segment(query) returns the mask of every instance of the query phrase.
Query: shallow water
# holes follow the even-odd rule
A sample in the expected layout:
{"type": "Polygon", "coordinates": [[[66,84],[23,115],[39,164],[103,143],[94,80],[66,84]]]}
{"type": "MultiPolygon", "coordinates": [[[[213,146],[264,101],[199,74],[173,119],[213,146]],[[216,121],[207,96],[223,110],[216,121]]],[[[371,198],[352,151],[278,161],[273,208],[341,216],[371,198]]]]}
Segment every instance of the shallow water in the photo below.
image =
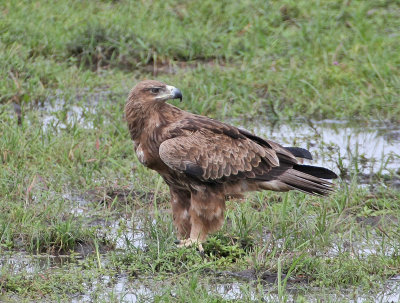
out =
{"type": "MultiPolygon", "coordinates": [[[[70,302],[92,302],[94,298],[106,301],[113,299],[119,302],[153,302],[156,296],[162,296],[166,291],[176,296],[178,295],[174,293],[173,286],[170,282],[155,282],[150,278],[145,281],[137,280],[132,280],[125,276],[112,277],[106,276],[100,280],[87,286],[88,292],[85,294],[73,296],[70,302]]],[[[329,302],[338,301],[344,301],[357,303],[372,302],[380,303],[387,302],[399,302],[400,298],[400,281],[395,277],[383,285],[381,289],[370,293],[365,293],[359,289],[348,290],[348,289],[337,290],[321,289],[300,284],[288,284],[287,291],[284,295],[287,302],[294,302],[299,298],[304,298],[309,302],[320,302],[329,299],[329,302]]],[[[247,283],[240,281],[222,281],[216,280],[203,285],[209,294],[222,299],[230,301],[240,300],[257,302],[261,301],[270,302],[280,302],[276,285],[262,282],[263,281],[247,283]]]]}
{"type": "MultiPolygon", "coordinates": [[[[100,90],[92,92],[84,91],[80,94],[76,95],[73,103],[66,101],[65,97],[61,91],[57,91],[55,95],[48,98],[36,108],[40,113],[43,130],[52,129],[65,129],[69,123],[69,125],[78,124],[82,127],[87,128],[93,128],[93,122],[90,117],[91,117],[101,110],[99,106],[106,104],[116,98],[122,97],[111,91],[105,90],[100,90]]],[[[123,96],[124,99],[127,96],[123,96]]]]}
{"type": "Polygon", "coordinates": [[[331,249],[325,254],[328,256],[337,256],[343,253],[348,253],[353,256],[359,258],[363,258],[367,257],[371,255],[382,255],[387,256],[398,255],[400,247],[400,245],[397,241],[393,240],[383,240],[382,237],[372,236],[368,239],[355,239],[351,242],[347,241],[334,241],[331,245],[331,249]]]}
{"type": "Polygon", "coordinates": [[[85,294],[74,296],[71,298],[71,302],[75,303],[82,302],[93,302],[94,297],[98,302],[102,300],[106,302],[112,299],[116,300],[119,302],[129,302],[133,303],[140,302],[151,302],[151,300],[155,295],[155,290],[153,290],[142,282],[138,281],[130,281],[127,276],[122,276],[113,277],[105,276],[99,281],[96,281],[90,285],[87,285],[87,293],[85,294]]]}
{"type": "MultiPolygon", "coordinates": [[[[94,222],[88,223],[88,225],[97,227],[97,237],[105,240],[109,243],[111,243],[114,248],[124,250],[128,248],[143,249],[145,248],[145,234],[143,230],[144,223],[141,218],[140,211],[130,214],[130,216],[122,214],[116,219],[108,219],[107,222],[102,218],[94,222]]],[[[70,202],[71,209],[70,213],[76,216],[82,216],[86,218],[96,217],[96,211],[93,211],[93,206],[92,202],[80,195],[72,193],[66,193],[61,196],[70,202]]]]}
{"type": "Polygon", "coordinates": [[[2,273],[13,273],[15,274],[24,273],[33,275],[44,271],[47,269],[54,267],[60,267],[64,264],[68,263],[71,259],[71,255],[51,255],[47,254],[33,255],[28,254],[24,252],[2,252],[0,259],[0,278],[2,273]]]}
{"type": "MultiPolygon", "coordinates": [[[[153,302],[156,296],[161,296],[167,292],[174,294],[174,286],[173,281],[153,281],[151,277],[144,277],[140,279],[130,278],[126,275],[107,276],[106,275],[92,282],[85,283],[84,287],[86,291],[82,294],[71,294],[70,301],[75,302],[111,301],[124,302],[153,302]]],[[[358,288],[348,289],[335,289],[311,287],[304,283],[292,283],[289,279],[285,294],[286,300],[290,302],[294,301],[298,298],[304,298],[309,302],[321,302],[321,300],[355,302],[353,303],[376,302],[400,302],[400,276],[395,276],[382,285],[380,289],[367,293],[358,288]]],[[[241,274],[226,272],[223,277],[213,278],[209,273],[208,277],[211,281],[200,281],[209,294],[225,300],[234,300],[278,302],[279,299],[276,282],[259,280],[255,277],[249,280],[238,278],[241,274]]],[[[31,256],[24,253],[3,254],[0,258],[0,273],[10,273],[32,275],[43,273],[51,268],[60,267],[66,262],[70,262],[69,256],[61,256],[41,255],[31,256]]]]}
{"type": "Polygon", "coordinates": [[[143,222],[136,217],[134,218],[120,218],[112,223],[107,227],[102,228],[99,232],[100,234],[104,234],[104,238],[113,243],[115,249],[120,249],[124,250],[128,248],[145,249],[145,234],[143,230],[143,222]]]}
{"type": "Polygon", "coordinates": [[[46,102],[44,107],[41,107],[42,125],[43,130],[52,129],[63,129],[67,128],[67,124],[71,125],[74,124],[79,124],[86,128],[93,128],[93,122],[86,119],[85,120],[85,116],[89,114],[93,114],[97,111],[94,106],[89,106],[81,107],[83,106],[74,105],[66,106],[64,99],[57,99],[53,102],[46,102]]]}

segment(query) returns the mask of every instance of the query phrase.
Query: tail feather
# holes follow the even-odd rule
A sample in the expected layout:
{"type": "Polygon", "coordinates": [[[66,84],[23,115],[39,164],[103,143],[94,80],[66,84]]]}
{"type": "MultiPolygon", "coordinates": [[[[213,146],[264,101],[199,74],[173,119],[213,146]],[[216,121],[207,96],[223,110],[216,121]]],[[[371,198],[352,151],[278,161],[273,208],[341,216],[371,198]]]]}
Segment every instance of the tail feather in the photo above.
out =
{"type": "Polygon", "coordinates": [[[295,189],[303,192],[315,195],[327,195],[334,190],[334,185],[330,182],[320,178],[317,173],[312,175],[301,171],[294,167],[294,168],[288,170],[278,177],[280,181],[288,185],[291,189],[295,189]]]}
{"type": "Polygon", "coordinates": [[[306,165],[294,165],[293,168],[294,169],[313,176],[318,178],[329,179],[335,179],[339,177],[332,171],[328,169],[321,167],[306,165]]]}

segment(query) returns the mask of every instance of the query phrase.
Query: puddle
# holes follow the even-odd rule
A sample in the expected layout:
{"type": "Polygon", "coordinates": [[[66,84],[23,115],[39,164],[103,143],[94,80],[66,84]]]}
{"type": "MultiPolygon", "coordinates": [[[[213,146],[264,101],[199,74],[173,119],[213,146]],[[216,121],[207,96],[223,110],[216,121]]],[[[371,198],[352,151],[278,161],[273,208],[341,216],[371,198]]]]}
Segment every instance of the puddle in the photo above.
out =
{"type": "Polygon", "coordinates": [[[71,261],[71,256],[67,255],[50,255],[46,254],[40,255],[30,255],[26,253],[22,252],[5,252],[3,251],[0,257],[0,277],[4,272],[16,274],[22,273],[33,274],[31,275],[41,272],[50,268],[61,267],[71,261]]]}
{"type": "Polygon", "coordinates": [[[96,281],[85,287],[88,290],[86,294],[78,295],[71,298],[71,303],[86,302],[93,302],[94,298],[98,302],[100,301],[109,302],[110,300],[120,302],[128,302],[132,303],[141,302],[151,302],[155,295],[155,290],[153,290],[142,282],[138,281],[130,281],[127,276],[117,276],[112,278],[109,276],[104,276],[100,281],[96,281]]]}
{"type": "MultiPolygon", "coordinates": [[[[113,276],[105,275],[94,281],[84,283],[83,287],[86,291],[82,294],[71,294],[70,302],[97,302],[101,301],[108,302],[153,302],[156,297],[169,294],[176,298],[178,293],[175,289],[174,279],[168,279],[161,281],[153,281],[151,277],[140,279],[132,279],[124,274],[113,276]]],[[[289,280],[284,295],[287,302],[294,302],[301,298],[309,302],[333,301],[342,301],[358,303],[371,302],[400,302],[400,276],[395,276],[390,279],[379,289],[372,292],[366,293],[359,289],[335,289],[311,287],[304,283],[294,283],[289,280]]],[[[237,279],[242,273],[236,273],[224,272],[223,277],[214,278],[208,274],[206,279],[197,282],[206,290],[210,296],[224,300],[231,300],[276,302],[280,301],[276,279],[272,280],[265,280],[260,276],[262,280],[252,279],[237,279]]],[[[9,273],[19,274],[24,273],[28,275],[40,274],[51,268],[60,267],[65,263],[70,261],[69,256],[34,255],[30,256],[24,253],[6,252],[0,258],[0,274],[9,273]]],[[[251,275],[255,271],[247,270],[251,275]]]]}
{"type": "Polygon", "coordinates": [[[71,193],[64,193],[63,195],[62,193],[62,198],[71,202],[71,214],[76,215],[84,215],[89,216],[90,214],[88,213],[91,209],[89,201],[78,195],[75,195],[71,193]]]}
{"type": "Polygon", "coordinates": [[[107,227],[103,228],[99,231],[99,237],[103,236],[108,242],[112,243],[115,249],[125,250],[129,248],[144,249],[145,247],[145,234],[143,230],[143,223],[140,219],[136,220],[129,218],[131,219],[120,218],[107,227]]]}
{"type": "Polygon", "coordinates": [[[400,165],[400,126],[394,125],[388,125],[381,123],[374,123],[367,125],[357,125],[344,121],[339,121],[327,120],[306,122],[294,122],[289,124],[277,123],[273,124],[267,121],[260,121],[245,123],[234,120],[231,122],[239,127],[246,128],[260,136],[277,142],[285,146],[296,146],[309,149],[315,159],[305,164],[311,164],[323,166],[332,169],[338,173],[346,173],[353,172],[367,176],[378,173],[386,174],[392,172],[398,172],[400,165]]]}
{"type": "Polygon", "coordinates": [[[263,284],[262,287],[256,285],[256,283],[246,284],[238,282],[226,283],[218,283],[208,292],[211,294],[218,294],[222,299],[227,300],[259,301],[270,302],[297,302],[300,298],[300,301],[313,302],[352,302],[356,303],[373,302],[379,303],[388,302],[400,302],[400,281],[394,281],[390,280],[379,290],[375,292],[365,293],[360,289],[355,289],[352,291],[346,290],[322,289],[310,287],[303,285],[288,285],[282,299],[279,298],[277,284],[263,284]]]}
{"type": "MultiPolygon", "coordinates": [[[[145,249],[145,234],[143,230],[144,224],[142,219],[144,215],[141,210],[136,209],[133,213],[121,214],[116,218],[116,214],[109,213],[111,217],[105,218],[98,213],[103,211],[94,209],[93,208],[93,203],[77,194],[71,193],[65,193],[61,196],[71,203],[70,213],[76,216],[84,217],[89,219],[88,226],[97,228],[97,237],[112,245],[113,248],[123,250],[131,248],[140,249],[145,249]]],[[[124,191],[120,198],[125,199],[127,196],[124,191]]],[[[132,195],[132,191],[128,191],[128,195],[132,195]]],[[[93,199],[98,202],[98,199],[93,199]]]]}
{"type": "Polygon", "coordinates": [[[123,96],[107,90],[99,90],[94,92],[84,91],[77,94],[74,98],[74,102],[67,102],[62,91],[56,91],[55,95],[47,98],[38,108],[41,116],[42,126],[43,130],[46,130],[50,128],[54,130],[62,129],[66,129],[68,125],[73,125],[78,124],[84,128],[94,128],[93,118],[97,111],[100,103],[109,103],[118,98],[126,99],[125,93],[123,96]]]}
{"type": "Polygon", "coordinates": [[[400,251],[400,243],[394,238],[388,238],[387,236],[379,235],[373,230],[368,232],[368,235],[343,235],[341,238],[337,237],[332,242],[331,247],[326,254],[326,255],[330,257],[334,257],[344,253],[348,253],[358,258],[365,258],[371,255],[387,256],[390,257],[394,255],[398,255],[400,251]]]}
{"type": "MultiPolygon", "coordinates": [[[[355,233],[350,235],[347,233],[340,235],[335,234],[332,238],[330,247],[316,251],[312,251],[313,254],[330,258],[336,257],[344,253],[347,253],[357,258],[366,258],[371,255],[385,256],[389,257],[398,256],[400,252],[400,244],[395,237],[391,238],[376,231],[371,229],[366,232],[361,234],[355,233]]],[[[275,239],[273,234],[269,231],[265,229],[261,235],[261,239],[264,247],[265,253],[270,254],[277,250],[282,250],[287,239],[283,238],[279,238],[275,239]]],[[[390,224],[395,227],[398,223],[396,218],[391,218],[389,223],[389,219],[387,218],[386,224],[390,224]]],[[[380,231],[382,222],[379,220],[375,220],[375,227],[380,231]]],[[[358,224],[366,224],[362,222],[358,222],[358,224]]]]}
{"type": "Polygon", "coordinates": [[[328,253],[329,256],[336,256],[345,252],[347,252],[359,258],[366,257],[372,255],[378,255],[391,256],[399,251],[399,246],[395,247],[394,243],[388,244],[384,243],[382,240],[374,239],[374,240],[355,242],[350,243],[346,241],[346,242],[340,244],[336,243],[333,243],[331,248],[328,253]]]}
{"type": "MultiPolygon", "coordinates": [[[[108,276],[104,276],[100,281],[96,281],[90,285],[87,285],[88,293],[86,294],[76,296],[72,298],[71,302],[92,302],[94,298],[101,300],[108,301],[111,299],[117,300],[119,302],[130,302],[134,303],[139,302],[153,302],[155,297],[162,295],[167,289],[175,298],[177,295],[173,289],[173,285],[170,281],[164,282],[156,282],[146,278],[146,282],[138,280],[131,280],[126,276],[120,276],[112,278],[108,276]]],[[[239,282],[233,282],[231,283],[213,283],[205,287],[209,289],[208,292],[210,295],[215,294],[219,297],[226,300],[234,300],[244,298],[243,293],[243,289],[248,287],[239,282]]],[[[254,294],[250,295],[255,298],[254,294]]]]}
{"type": "Polygon", "coordinates": [[[245,295],[243,293],[248,291],[248,286],[246,287],[240,283],[238,282],[234,282],[232,283],[224,283],[216,284],[209,293],[210,294],[216,293],[217,294],[222,298],[225,300],[237,300],[246,299],[255,300],[256,298],[254,291],[251,291],[245,295]],[[246,288],[246,290],[243,289],[246,288]]]}
{"type": "MultiPolygon", "coordinates": [[[[400,282],[394,282],[392,281],[383,286],[383,290],[374,295],[374,301],[372,302],[381,303],[389,303],[400,302],[400,282]]],[[[364,303],[371,302],[371,298],[366,295],[361,295],[360,297],[355,300],[353,300],[353,302],[358,303],[364,303]]]]}
{"type": "MultiPolygon", "coordinates": [[[[170,281],[162,281],[155,282],[148,278],[145,282],[141,280],[131,280],[125,275],[113,277],[105,276],[101,279],[84,286],[89,291],[85,294],[78,295],[71,297],[71,302],[81,302],[106,301],[115,300],[119,302],[153,302],[156,297],[169,293],[175,298],[179,298],[177,293],[174,288],[174,283],[170,281]]],[[[322,289],[301,284],[288,284],[286,290],[283,294],[283,301],[291,302],[295,302],[300,298],[309,302],[319,302],[327,300],[330,302],[341,301],[358,303],[371,302],[399,302],[400,298],[400,280],[391,279],[383,285],[381,289],[374,292],[365,293],[360,289],[322,289]]],[[[239,300],[247,302],[254,301],[277,302],[281,301],[278,292],[278,287],[276,283],[254,282],[248,283],[237,281],[224,281],[210,279],[207,284],[199,281],[198,287],[203,287],[207,292],[210,297],[231,301],[239,300]]]]}
{"type": "Polygon", "coordinates": [[[60,129],[66,129],[68,125],[79,124],[85,128],[93,128],[93,122],[85,118],[89,114],[95,114],[96,110],[92,103],[90,106],[66,105],[64,98],[55,98],[53,102],[48,101],[44,103],[43,107],[40,107],[42,119],[42,127],[44,131],[50,128],[55,130],[60,129]]]}

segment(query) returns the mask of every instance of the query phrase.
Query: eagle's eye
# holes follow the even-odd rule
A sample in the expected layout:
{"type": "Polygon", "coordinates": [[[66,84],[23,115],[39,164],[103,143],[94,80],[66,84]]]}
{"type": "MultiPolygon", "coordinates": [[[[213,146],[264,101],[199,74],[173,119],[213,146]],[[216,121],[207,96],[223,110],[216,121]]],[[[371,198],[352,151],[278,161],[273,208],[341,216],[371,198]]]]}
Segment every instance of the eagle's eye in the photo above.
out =
{"type": "Polygon", "coordinates": [[[152,92],[150,93],[157,94],[160,92],[160,88],[151,88],[150,92],[151,91],[152,92]]]}

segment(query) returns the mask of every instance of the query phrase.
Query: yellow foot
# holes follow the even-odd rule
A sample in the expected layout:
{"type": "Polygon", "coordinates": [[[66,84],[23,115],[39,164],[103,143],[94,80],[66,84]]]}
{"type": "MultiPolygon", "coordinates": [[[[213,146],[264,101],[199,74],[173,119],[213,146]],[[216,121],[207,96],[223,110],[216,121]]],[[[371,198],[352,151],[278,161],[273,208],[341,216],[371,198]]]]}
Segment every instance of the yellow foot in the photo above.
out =
{"type": "Polygon", "coordinates": [[[193,245],[197,245],[198,248],[201,254],[202,252],[203,254],[204,250],[202,246],[201,241],[200,243],[197,239],[187,238],[189,239],[180,240],[179,244],[176,246],[181,247],[189,247],[193,245]]]}

